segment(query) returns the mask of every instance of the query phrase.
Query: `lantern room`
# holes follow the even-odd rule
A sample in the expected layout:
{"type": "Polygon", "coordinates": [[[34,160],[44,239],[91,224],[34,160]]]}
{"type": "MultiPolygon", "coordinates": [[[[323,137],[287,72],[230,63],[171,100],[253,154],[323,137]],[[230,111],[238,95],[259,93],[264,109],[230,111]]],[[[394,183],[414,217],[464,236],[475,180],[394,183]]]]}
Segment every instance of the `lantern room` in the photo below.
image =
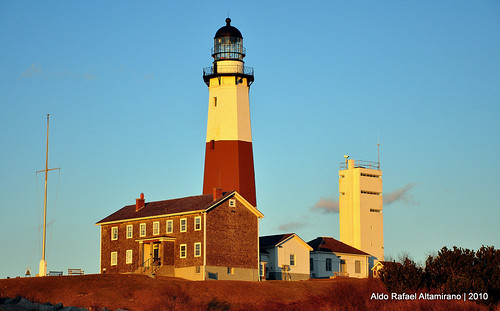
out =
{"type": "Polygon", "coordinates": [[[230,25],[232,19],[228,18],[226,20],[226,26],[221,27],[216,33],[214,39],[214,47],[212,50],[212,56],[214,59],[214,61],[229,60],[237,60],[242,61],[245,56],[245,49],[243,46],[243,38],[240,31],[236,28],[230,25]]]}

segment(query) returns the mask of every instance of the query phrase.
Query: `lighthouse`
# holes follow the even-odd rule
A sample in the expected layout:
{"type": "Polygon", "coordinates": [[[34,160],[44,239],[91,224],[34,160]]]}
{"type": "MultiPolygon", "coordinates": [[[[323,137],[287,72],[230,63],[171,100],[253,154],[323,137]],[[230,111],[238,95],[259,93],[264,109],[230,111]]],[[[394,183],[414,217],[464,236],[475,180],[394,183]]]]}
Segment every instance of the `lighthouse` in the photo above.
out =
{"type": "Polygon", "coordinates": [[[231,18],[226,18],[226,24],[217,31],[214,38],[214,45],[212,49],[213,65],[203,69],[203,78],[209,90],[208,113],[203,190],[203,194],[212,194],[216,188],[226,192],[235,190],[254,206],[256,206],[256,197],[251,128],[249,100],[249,89],[254,80],[253,68],[245,66],[243,59],[246,53],[241,32],[231,25],[231,18]]]}

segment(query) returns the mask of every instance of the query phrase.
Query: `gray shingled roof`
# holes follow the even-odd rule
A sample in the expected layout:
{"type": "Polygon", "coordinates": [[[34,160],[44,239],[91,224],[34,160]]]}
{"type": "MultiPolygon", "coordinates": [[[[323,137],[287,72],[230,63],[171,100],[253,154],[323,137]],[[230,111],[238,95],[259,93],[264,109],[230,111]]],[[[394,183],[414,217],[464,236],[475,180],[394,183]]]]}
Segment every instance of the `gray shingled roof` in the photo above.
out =
{"type": "Polygon", "coordinates": [[[260,247],[265,248],[273,247],[280,243],[282,241],[293,235],[295,233],[290,233],[286,234],[282,234],[269,236],[264,236],[259,238],[260,247]]]}
{"type": "Polygon", "coordinates": [[[353,254],[357,254],[361,255],[372,256],[371,255],[351,246],[330,237],[319,237],[307,243],[315,251],[320,251],[338,253],[353,254]]]}
{"type": "Polygon", "coordinates": [[[235,192],[224,192],[222,197],[215,201],[214,202],[212,194],[187,197],[153,202],[147,202],[144,207],[137,211],[135,210],[137,205],[129,205],[124,207],[96,223],[97,224],[112,222],[129,220],[131,219],[144,218],[171,214],[186,213],[199,210],[205,210],[212,206],[221,202],[234,193],[235,192]]]}

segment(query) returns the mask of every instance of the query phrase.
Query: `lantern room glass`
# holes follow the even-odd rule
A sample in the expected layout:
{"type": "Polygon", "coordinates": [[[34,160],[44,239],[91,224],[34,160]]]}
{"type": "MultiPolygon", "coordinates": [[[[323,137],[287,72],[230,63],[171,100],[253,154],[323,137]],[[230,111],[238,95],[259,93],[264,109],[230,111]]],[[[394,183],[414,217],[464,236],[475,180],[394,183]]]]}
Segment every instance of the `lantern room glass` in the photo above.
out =
{"type": "Polygon", "coordinates": [[[215,61],[222,60],[238,60],[242,61],[244,56],[245,56],[245,52],[243,46],[242,38],[234,37],[219,37],[214,39],[214,45],[213,56],[215,61]]]}

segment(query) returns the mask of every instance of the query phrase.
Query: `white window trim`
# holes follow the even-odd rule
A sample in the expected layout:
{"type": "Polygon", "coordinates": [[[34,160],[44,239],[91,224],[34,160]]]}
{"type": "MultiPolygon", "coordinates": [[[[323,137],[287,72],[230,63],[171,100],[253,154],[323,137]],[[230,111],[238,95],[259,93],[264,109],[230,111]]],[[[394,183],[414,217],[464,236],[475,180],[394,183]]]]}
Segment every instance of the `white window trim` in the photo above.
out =
{"type": "Polygon", "coordinates": [[[290,261],[290,266],[295,266],[296,264],[296,258],[295,254],[290,254],[290,259],[289,257],[290,261]],[[292,255],[293,257],[293,265],[292,262],[292,255]]]}
{"type": "Polygon", "coordinates": [[[127,225],[126,236],[127,239],[133,238],[133,225],[127,225]],[[130,237],[129,235],[130,232],[130,237]]]}
{"type": "Polygon", "coordinates": [[[194,220],[194,230],[196,231],[200,231],[202,229],[201,222],[201,216],[196,216],[194,220]],[[197,220],[199,220],[199,227],[197,230],[197,220]]]}
{"type": "Polygon", "coordinates": [[[118,240],[118,227],[112,227],[111,230],[111,238],[112,242],[114,240],[118,240]],[[116,238],[115,235],[115,230],[116,232],[116,238]]]}
{"type": "Polygon", "coordinates": [[[117,252],[111,252],[111,266],[116,266],[118,261],[117,254],[117,252]]]}
{"type": "Polygon", "coordinates": [[[234,199],[230,199],[229,202],[229,206],[232,207],[236,207],[236,200],[234,199]]]}
{"type": "Polygon", "coordinates": [[[131,249],[126,251],[126,264],[132,264],[133,260],[133,251],[131,249]]]}
{"type": "Polygon", "coordinates": [[[186,258],[187,256],[187,244],[181,244],[180,247],[179,252],[180,250],[180,258],[186,258]],[[182,254],[182,250],[184,246],[184,257],[182,254]]]}
{"type": "Polygon", "coordinates": [[[147,228],[146,223],[141,223],[140,226],[140,237],[145,237],[147,234],[147,228]],[[142,228],[144,225],[144,234],[142,228]]]}
{"type": "Polygon", "coordinates": [[[158,221],[154,222],[153,223],[153,235],[159,235],[160,233],[160,222],[158,221]]]}
{"type": "Polygon", "coordinates": [[[181,218],[180,221],[180,232],[187,232],[187,218],[181,218]],[[182,228],[182,222],[184,221],[185,226],[184,227],[184,231],[182,228]]]}
{"type": "Polygon", "coordinates": [[[194,257],[201,257],[202,250],[201,249],[201,242],[196,242],[198,243],[194,243],[194,257]],[[197,256],[196,247],[198,244],[199,246],[199,252],[197,256]]]}
{"type": "Polygon", "coordinates": [[[167,235],[169,233],[173,233],[173,220],[167,220],[166,223],[166,231],[167,235]],[[169,222],[170,224],[170,232],[169,229],[169,222]]]}

